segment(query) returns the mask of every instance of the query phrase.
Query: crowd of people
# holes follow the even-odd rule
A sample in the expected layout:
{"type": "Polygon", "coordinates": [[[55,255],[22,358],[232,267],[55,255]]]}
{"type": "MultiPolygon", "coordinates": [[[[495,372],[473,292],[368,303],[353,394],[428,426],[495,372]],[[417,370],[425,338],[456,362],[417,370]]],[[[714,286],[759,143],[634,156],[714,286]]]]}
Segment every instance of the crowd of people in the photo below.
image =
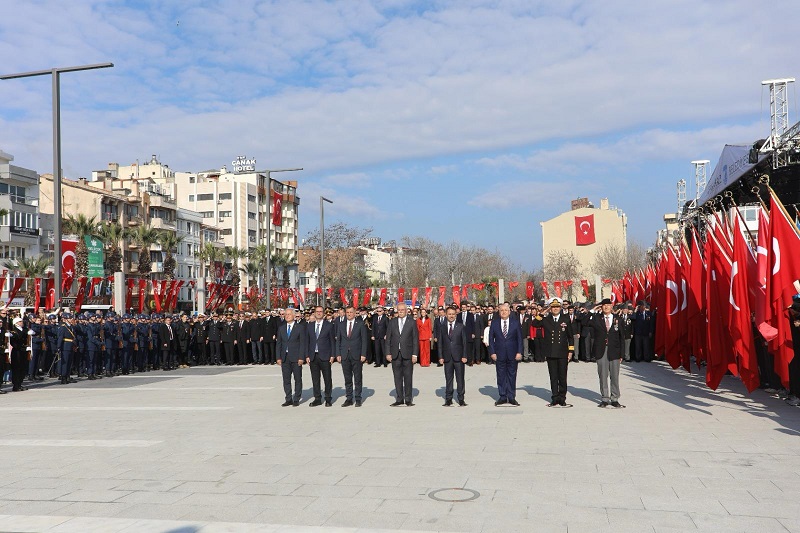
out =
{"type": "Polygon", "coordinates": [[[553,298],[546,301],[482,306],[469,302],[427,309],[400,303],[394,306],[324,308],[319,306],[301,311],[290,308],[249,312],[200,313],[192,317],[186,314],[123,314],[95,312],[15,315],[6,309],[0,309],[0,332],[5,340],[4,370],[10,370],[13,392],[26,390],[24,383],[56,378],[65,386],[82,378],[91,380],[159,370],[166,371],[200,365],[281,365],[285,395],[284,406],[300,405],[304,365],[310,368],[314,394],[311,406],[332,405],[332,366],[339,363],[344,376],[346,396],[343,406],[362,406],[362,366],[393,367],[397,405],[413,406],[413,367],[444,366],[445,384],[445,406],[465,405],[464,368],[481,364],[496,365],[498,405],[516,405],[516,376],[518,363],[547,362],[551,385],[551,407],[572,407],[566,401],[568,363],[591,362],[597,365],[602,407],[620,408],[619,365],[623,362],[649,362],[659,358],[652,352],[656,317],[645,302],[614,304],[606,299],[596,305],[572,303],[553,298]]]}

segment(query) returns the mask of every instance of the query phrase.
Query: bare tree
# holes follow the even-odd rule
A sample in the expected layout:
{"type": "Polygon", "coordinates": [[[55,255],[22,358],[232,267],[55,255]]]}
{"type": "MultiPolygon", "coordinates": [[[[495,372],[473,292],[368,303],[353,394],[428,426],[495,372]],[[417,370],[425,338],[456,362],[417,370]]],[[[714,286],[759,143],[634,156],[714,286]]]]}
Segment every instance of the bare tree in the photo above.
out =
{"type": "Polygon", "coordinates": [[[604,245],[599,249],[595,256],[595,260],[592,269],[599,276],[616,280],[622,279],[627,269],[628,265],[627,257],[624,249],[616,243],[612,242],[604,245]]]}
{"type": "Polygon", "coordinates": [[[627,257],[627,270],[632,273],[639,270],[646,268],[648,262],[646,246],[637,241],[628,242],[626,255],[627,257]]]}
{"type": "MultiPolygon", "coordinates": [[[[373,228],[362,228],[342,222],[338,222],[325,227],[325,277],[326,285],[330,287],[363,287],[371,285],[366,272],[371,266],[366,258],[366,254],[359,246],[360,242],[371,234],[373,228]]],[[[319,243],[320,237],[318,229],[308,233],[305,245],[309,247],[306,251],[309,262],[309,266],[312,270],[320,267],[319,243]]]]}
{"type": "MultiPolygon", "coordinates": [[[[579,279],[581,268],[581,264],[574,252],[562,249],[552,251],[546,256],[543,270],[545,279],[551,282],[559,281],[569,281],[579,279]]],[[[566,294],[562,293],[562,295],[572,299],[578,288],[573,284],[565,288],[566,294]]]]}

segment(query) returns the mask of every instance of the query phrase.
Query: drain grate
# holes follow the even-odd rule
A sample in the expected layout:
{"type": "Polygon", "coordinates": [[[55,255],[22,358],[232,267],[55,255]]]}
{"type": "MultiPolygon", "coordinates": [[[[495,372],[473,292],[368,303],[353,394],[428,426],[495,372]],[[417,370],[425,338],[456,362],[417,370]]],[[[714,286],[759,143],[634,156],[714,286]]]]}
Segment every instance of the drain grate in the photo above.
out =
{"type": "Polygon", "coordinates": [[[472,489],[460,488],[442,488],[431,491],[428,495],[432,500],[443,502],[467,502],[475,500],[480,496],[479,492],[472,489]]]}

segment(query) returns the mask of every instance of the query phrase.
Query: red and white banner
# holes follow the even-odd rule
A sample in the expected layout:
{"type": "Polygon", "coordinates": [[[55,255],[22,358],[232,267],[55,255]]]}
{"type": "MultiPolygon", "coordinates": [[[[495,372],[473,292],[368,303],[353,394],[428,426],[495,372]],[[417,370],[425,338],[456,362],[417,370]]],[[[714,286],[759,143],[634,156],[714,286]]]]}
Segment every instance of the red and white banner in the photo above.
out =
{"type": "Polygon", "coordinates": [[[387,289],[385,288],[381,288],[380,290],[379,303],[380,306],[385,306],[386,304],[387,289]]]}
{"type": "Polygon", "coordinates": [[[460,287],[456,285],[455,284],[452,288],[452,295],[453,301],[455,305],[460,306],[461,302],[460,291],[460,287]]]}
{"type": "Polygon", "coordinates": [[[55,307],[55,287],[54,289],[55,282],[54,278],[48,278],[46,281],[46,292],[45,307],[45,311],[49,311],[55,307]]]}
{"type": "Polygon", "coordinates": [[[445,297],[446,287],[444,286],[440,286],[439,288],[438,301],[438,306],[443,307],[445,304],[445,297]]]}
{"type": "Polygon", "coordinates": [[[426,287],[425,290],[424,308],[428,308],[431,302],[432,288],[433,287],[426,287]]]}
{"type": "Polygon", "coordinates": [[[20,278],[16,278],[14,283],[8,296],[8,300],[5,307],[8,307],[16,296],[26,279],[21,277],[20,278]]]}
{"type": "Polygon", "coordinates": [[[416,287],[411,288],[411,293],[412,307],[416,307],[417,302],[418,298],[419,289],[416,287]]]}
{"type": "Polygon", "coordinates": [[[273,199],[273,205],[272,224],[276,226],[282,226],[282,194],[277,192],[273,191],[274,196],[273,199]]]}
{"type": "Polygon", "coordinates": [[[399,287],[398,290],[398,302],[405,301],[405,288],[403,287],[399,287]]]}
{"type": "Polygon", "coordinates": [[[542,289],[546,299],[549,299],[550,297],[549,293],[548,286],[547,282],[543,281],[541,282],[540,282],[542,289]]]}
{"type": "Polygon", "coordinates": [[[139,279],[139,288],[138,286],[139,299],[138,314],[143,314],[146,296],[147,280],[145,279],[139,279]]]}
{"type": "Polygon", "coordinates": [[[587,300],[588,301],[590,297],[589,285],[587,280],[581,280],[581,284],[583,291],[584,295],[587,300]]]}
{"type": "Polygon", "coordinates": [[[74,307],[75,314],[80,313],[85,296],[85,291],[88,279],[87,277],[81,276],[79,279],[79,287],[77,292],[74,307]]]}
{"type": "Polygon", "coordinates": [[[591,214],[586,216],[580,217],[578,216],[574,217],[575,221],[575,225],[576,245],[579,246],[590,245],[595,243],[594,215],[591,214]]]}
{"type": "Polygon", "coordinates": [[[42,279],[40,278],[35,278],[34,283],[35,283],[34,294],[34,314],[38,314],[40,306],[41,289],[41,285],[42,279]]]}

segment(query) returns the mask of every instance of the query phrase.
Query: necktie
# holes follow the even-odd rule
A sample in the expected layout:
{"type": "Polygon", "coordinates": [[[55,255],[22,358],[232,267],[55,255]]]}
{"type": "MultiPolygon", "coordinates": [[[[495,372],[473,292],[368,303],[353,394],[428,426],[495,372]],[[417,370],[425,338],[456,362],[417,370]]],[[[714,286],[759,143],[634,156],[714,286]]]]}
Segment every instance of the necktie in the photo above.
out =
{"type": "Polygon", "coordinates": [[[292,324],[288,324],[287,327],[287,338],[290,337],[292,328],[292,324]]]}
{"type": "Polygon", "coordinates": [[[606,317],[606,325],[607,331],[609,331],[611,326],[611,317],[612,316],[608,315],[606,317]]]}
{"type": "Polygon", "coordinates": [[[453,327],[452,321],[450,324],[449,322],[449,327],[448,336],[451,337],[452,337],[453,327]]]}
{"type": "Polygon", "coordinates": [[[172,326],[168,326],[169,331],[170,335],[170,340],[173,340],[173,331],[171,327],[172,326]]]}
{"type": "Polygon", "coordinates": [[[502,329],[504,338],[505,337],[507,337],[508,331],[508,329],[507,320],[503,320],[503,327],[502,329]]]}
{"type": "Polygon", "coordinates": [[[315,333],[317,338],[318,338],[320,333],[321,324],[322,323],[318,322],[316,324],[316,329],[315,333]]]}
{"type": "Polygon", "coordinates": [[[399,330],[402,332],[404,324],[404,320],[406,319],[401,319],[399,323],[399,330]]]}
{"type": "Polygon", "coordinates": [[[348,339],[351,335],[352,331],[352,322],[348,322],[348,330],[347,335],[348,339]]]}

